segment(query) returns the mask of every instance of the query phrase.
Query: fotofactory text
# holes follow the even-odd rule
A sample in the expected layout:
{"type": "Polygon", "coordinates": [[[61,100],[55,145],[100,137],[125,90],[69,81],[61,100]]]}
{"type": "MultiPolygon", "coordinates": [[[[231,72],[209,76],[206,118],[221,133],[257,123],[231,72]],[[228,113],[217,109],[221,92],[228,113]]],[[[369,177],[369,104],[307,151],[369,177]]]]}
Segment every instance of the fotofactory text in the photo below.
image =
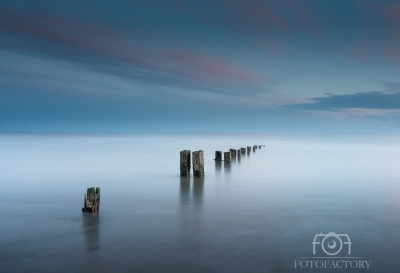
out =
{"type": "Polygon", "coordinates": [[[329,232],[326,234],[320,233],[315,235],[314,239],[312,242],[314,256],[306,257],[297,257],[294,261],[294,268],[318,268],[316,269],[327,268],[339,269],[348,268],[370,268],[372,261],[366,257],[354,257],[350,256],[352,243],[348,234],[337,234],[334,232],[329,232]]]}

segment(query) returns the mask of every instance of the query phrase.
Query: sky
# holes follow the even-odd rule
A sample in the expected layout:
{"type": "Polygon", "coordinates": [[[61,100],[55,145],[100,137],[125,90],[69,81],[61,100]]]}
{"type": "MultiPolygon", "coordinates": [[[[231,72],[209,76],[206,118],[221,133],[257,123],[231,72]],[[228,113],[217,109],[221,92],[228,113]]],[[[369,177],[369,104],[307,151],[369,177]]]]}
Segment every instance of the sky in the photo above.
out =
{"type": "Polygon", "coordinates": [[[344,0],[286,0],[262,1],[216,0],[188,1],[181,0],[109,1],[0,0],[0,132],[129,132],[380,132],[399,133],[400,127],[400,1],[344,0]]]}

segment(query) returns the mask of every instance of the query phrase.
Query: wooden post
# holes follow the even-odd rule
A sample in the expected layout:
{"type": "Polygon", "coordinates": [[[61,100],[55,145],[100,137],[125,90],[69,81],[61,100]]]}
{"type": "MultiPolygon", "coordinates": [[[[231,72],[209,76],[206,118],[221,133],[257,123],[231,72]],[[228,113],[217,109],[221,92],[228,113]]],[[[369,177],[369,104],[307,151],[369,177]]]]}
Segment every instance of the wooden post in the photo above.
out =
{"type": "Polygon", "coordinates": [[[97,211],[99,214],[100,206],[100,188],[98,187],[96,187],[97,202],[97,211]]]}
{"type": "Polygon", "coordinates": [[[236,159],[236,149],[231,148],[230,151],[232,160],[235,159],[236,159]]]}
{"type": "Polygon", "coordinates": [[[189,177],[190,175],[190,154],[191,153],[190,150],[184,150],[180,152],[180,176],[185,177],[189,177]]]}
{"type": "Polygon", "coordinates": [[[87,192],[84,196],[84,206],[81,211],[85,211],[95,213],[93,214],[99,213],[100,201],[100,188],[98,187],[95,188],[94,187],[88,188],[87,187],[87,192]]]}
{"type": "Polygon", "coordinates": [[[239,160],[241,156],[241,149],[238,149],[237,152],[237,156],[239,160]]]}
{"type": "Polygon", "coordinates": [[[232,159],[231,154],[231,152],[224,152],[224,159],[225,163],[231,163],[232,159]]]}
{"type": "Polygon", "coordinates": [[[242,147],[241,150],[241,154],[245,154],[246,150],[247,149],[242,147]]]}
{"type": "Polygon", "coordinates": [[[253,146],[253,152],[257,151],[256,150],[256,146],[253,146]]]}
{"type": "Polygon", "coordinates": [[[247,146],[247,152],[250,153],[251,149],[251,147],[249,146],[247,146]]]}
{"type": "Polygon", "coordinates": [[[213,160],[218,161],[222,161],[222,151],[215,151],[215,159],[213,160]]]}
{"type": "Polygon", "coordinates": [[[258,145],[259,149],[261,149],[261,146],[263,145],[258,145]]]}
{"type": "Polygon", "coordinates": [[[203,152],[204,151],[201,150],[193,152],[192,156],[193,168],[193,172],[195,177],[203,177],[204,175],[204,159],[203,152]]]}

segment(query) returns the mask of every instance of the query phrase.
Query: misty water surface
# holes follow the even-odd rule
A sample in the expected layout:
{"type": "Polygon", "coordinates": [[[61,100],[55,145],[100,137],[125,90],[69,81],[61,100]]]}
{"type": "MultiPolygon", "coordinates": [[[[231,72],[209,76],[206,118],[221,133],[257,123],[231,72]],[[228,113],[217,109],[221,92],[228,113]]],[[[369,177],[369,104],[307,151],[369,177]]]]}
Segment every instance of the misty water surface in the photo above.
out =
{"type": "Polygon", "coordinates": [[[194,135],[54,135],[2,134],[0,138],[0,272],[230,272],[319,272],[315,269],[294,269],[294,259],[313,256],[311,243],[317,233],[335,232],[348,234],[352,240],[351,256],[368,258],[372,263],[369,269],[330,270],[334,272],[396,272],[400,266],[399,256],[400,226],[400,137],[396,135],[239,135],[232,134],[194,135]],[[205,157],[205,179],[183,178],[179,177],[179,150],[203,150],[205,157]],[[229,164],[216,164],[213,159],[215,150],[226,151],[264,143],[263,148],[229,164]],[[101,207],[99,216],[82,213],[83,197],[87,187],[101,186],[101,207]]]}

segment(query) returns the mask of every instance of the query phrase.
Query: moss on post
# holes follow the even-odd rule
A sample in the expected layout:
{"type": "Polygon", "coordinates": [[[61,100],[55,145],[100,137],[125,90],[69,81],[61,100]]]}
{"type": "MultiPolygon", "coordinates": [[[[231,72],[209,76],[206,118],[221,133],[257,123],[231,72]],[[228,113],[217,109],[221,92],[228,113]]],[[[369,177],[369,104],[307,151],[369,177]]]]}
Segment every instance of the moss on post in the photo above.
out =
{"type": "Polygon", "coordinates": [[[99,213],[100,199],[100,188],[98,187],[90,187],[92,188],[87,188],[87,191],[84,198],[84,206],[82,209],[82,211],[89,211],[93,213],[99,213]]]}
{"type": "Polygon", "coordinates": [[[201,150],[193,152],[192,156],[193,168],[193,172],[195,177],[203,177],[204,175],[204,157],[203,152],[204,151],[201,150]]]}
{"type": "Polygon", "coordinates": [[[224,159],[225,163],[231,163],[232,159],[231,154],[231,152],[224,152],[224,159]]]}
{"type": "Polygon", "coordinates": [[[190,161],[190,157],[191,151],[189,150],[184,150],[180,152],[180,176],[185,177],[189,177],[190,175],[190,166],[191,162],[190,161]]]}

